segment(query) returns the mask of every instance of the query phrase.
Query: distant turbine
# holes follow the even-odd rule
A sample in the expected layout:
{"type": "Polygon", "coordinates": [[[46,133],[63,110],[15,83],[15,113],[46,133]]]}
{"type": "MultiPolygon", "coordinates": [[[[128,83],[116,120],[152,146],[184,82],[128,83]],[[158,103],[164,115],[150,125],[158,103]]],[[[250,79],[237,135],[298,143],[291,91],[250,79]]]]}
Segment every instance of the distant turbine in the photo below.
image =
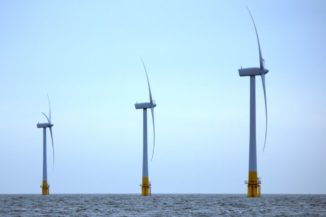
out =
{"type": "Polygon", "coordinates": [[[259,61],[260,67],[247,68],[243,68],[239,69],[239,76],[250,76],[250,124],[249,159],[249,172],[247,184],[248,186],[248,197],[259,197],[261,193],[260,185],[261,183],[257,173],[257,167],[256,146],[256,111],[255,76],[261,76],[264,96],[265,104],[265,115],[266,121],[265,132],[264,149],[265,149],[267,134],[267,104],[266,97],[265,78],[265,74],[267,74],[269,70],[265,68],[260,45],[258,34],[254,19],[248,7],[247,8],[252,20],[254,27],[258,44],[259,56],[259,61]]]}
{"type": "Polygon", "coordinates": [[[149,93],[149,102],[141,103],[136,103],[135,106],[136,109],[142,109],[143,111],[143,159],[142,180],[142,191],[141,195],[144,196],[150,196],[151,194],[151,185],[149,181],[148,168],[148,157],[147,136],[147,109],[151,109],[153,128],[153,147],[152,158],[153,160],[155,145],[155,132],[154,111],[154,107],[156,107],[156,105],[152,98],[151,90],[148,76],[146,68],[144,63],[142,59],[141,59],[144,69],[146,75],[149,93]]]}
{"type": "Polygon", "coordinates": [[[49,112],[48,116],[44,113],[42,113],[46,118],[48,122],[46,123],[39,123],[37,124],[37,128],[43,128],[43,177],[42,184],[41,189],[42,187],[42,195],[49,195],[49,186],[47,180],[47,155],[46,136],[46,128],[49,128],[50,133],[51,137],[53,154],[53,166],[54,164],[54,145],[53,140],[52,127],[54,126],[51,121],[51,106],[49,96],[48,98],[49,108],[49,112]]]}

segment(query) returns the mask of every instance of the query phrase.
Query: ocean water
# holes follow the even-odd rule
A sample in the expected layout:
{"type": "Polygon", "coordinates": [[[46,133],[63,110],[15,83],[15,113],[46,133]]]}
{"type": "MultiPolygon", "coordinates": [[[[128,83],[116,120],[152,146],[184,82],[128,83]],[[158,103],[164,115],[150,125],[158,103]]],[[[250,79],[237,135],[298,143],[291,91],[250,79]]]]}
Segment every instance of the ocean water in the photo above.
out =
{"type": "Polygon", "coordinates": [[[184,195],[180,194],[154,195],[150,197],[142,197],[138,195],[116,195],[52,195],[48,196],[34,195],[0,195],[0,216],[76,216],[80,217],[87,216],[155,216],[159,217],[182,216],[194,216],[198,217],[213,216],[326,216],[326,195],[265,195],[257,199],[249,199],[244,195],[184,195]]]}

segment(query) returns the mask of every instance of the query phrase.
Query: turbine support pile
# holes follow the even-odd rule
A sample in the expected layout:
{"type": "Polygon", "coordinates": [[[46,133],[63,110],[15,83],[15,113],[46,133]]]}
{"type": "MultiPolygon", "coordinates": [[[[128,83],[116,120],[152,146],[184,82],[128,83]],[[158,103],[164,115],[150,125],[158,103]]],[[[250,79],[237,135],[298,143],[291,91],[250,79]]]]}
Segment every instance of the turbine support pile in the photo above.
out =
{"type": "Polygon", "coordinates": [[[154,109],[156,105],[152,98],[151,90],[147,72],[144,62],[142,61],[143,66],[146,74],[149,93],[149,98],[150,102],[140,103],[136,103],[135,106],[136,109],[142,109],[143,111],[143,161],[142,176],[141,195],[144,196],[150,196],[151,194],[151,184],[149,180],[148,167],[148,154],[147,133],[147,109],[151,109],[152,118],[153,130],[153,148],[152,155],[151,159],[153,159],[155,147],[155,128],[154,113],[154,109]]]}
{"type": "Polygon", "coordinates": [[[256,136],[256,89],[255,80],[256,76],[261,76],[265,105],[265,115],[266,121],[265,132],[264,149],[265,149],[267,134],[267,104],[265,82],[265,74],[267,74],[269,70],[265,68],[260,45],[257,29],[252,15],[248,8],[248,11],[251,17],[254,27],[258,44],[259,56],[259,61],[260,67],[244,68],[239,69],[239,76],[250,76],[250,127],[249,150],[249,168],[248,181],[246,182],[248,189],[247,193],[248,197],[260,197],[261,193],[261,182],[258,176],[257,169],[256,136]]]}
{"type": "Polygon", "coordinates": [[[47,179],[47,156],[46,133],[46,129],[49,128],[52,143],[53,157],[53,166],[54,164],[54,145],[53,140],[52,127],[54,126],[51,121],[51,107],[49,98],[48,97],[49,107],[49,116],[48,116],[44,113],[42,113],[46,118],[48,122],[46,123],[37,123],[37,128],[42,128],[43,130],[43,175],[41,188],[42,190],[42,195],[49,195],[49,187],[47,179]]]}

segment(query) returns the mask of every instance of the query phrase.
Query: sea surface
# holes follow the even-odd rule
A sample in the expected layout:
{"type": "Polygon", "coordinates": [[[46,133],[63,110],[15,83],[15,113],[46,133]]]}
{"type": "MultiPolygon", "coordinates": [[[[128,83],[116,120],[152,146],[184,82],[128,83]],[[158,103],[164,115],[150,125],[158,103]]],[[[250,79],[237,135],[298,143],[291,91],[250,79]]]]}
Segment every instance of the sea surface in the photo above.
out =
{"type": "Polygon", "coordinates": [[[52,195],[48,196],[34,195],[0,195],[0,216],[76,216],[80,217],[87,216],[155,216],[159,217],[182,216],[194,216],[198,217],[213,216],[326,216],[326,195],[264,195],[260,198],[250,199],[243,195],[220,195],[210,194],[206,195],[202,194],[187,195],[179,194],[160,194],[149,197],[142,197],[138,195],[104,195],[89,195],[85,194],[79,195],[52,195]]]}

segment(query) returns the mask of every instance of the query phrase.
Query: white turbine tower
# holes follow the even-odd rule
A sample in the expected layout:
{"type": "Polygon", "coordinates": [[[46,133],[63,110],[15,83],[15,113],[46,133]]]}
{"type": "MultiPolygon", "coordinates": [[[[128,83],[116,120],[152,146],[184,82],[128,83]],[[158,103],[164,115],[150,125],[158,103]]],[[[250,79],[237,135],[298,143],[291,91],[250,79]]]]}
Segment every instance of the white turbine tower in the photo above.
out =
{"type": "Polygon", "coordinates": [[[53,157],[53,165],[54,163],[54,145],[53,140],[52,127],[54,126],[51,121],[51,106],[49,96],[48,98],[49,108],[49,112],[48,116],[44,113],[42,113],[46,118],[48,122],[46,123],[37,123],[37,128],[42,128],[43,130],[43,178],[41,187],[42,189],[42,195],[49,195],[49,186],[47,180],[47,154],[46,135],[46,129],[49,128],[52,143],[53,157]]]}
{"type": "Polygon", "coordinates": [[[259,55],[259,61],[260,67],[244,68],[239,69],[239,76],[250,76],[250,128],[249,151],[249,172],[247,184],[248,186],[248,197],[260,197],[260,185],[261,183],[258,177],[257,170],[256,142],[256,97],[255,76],[261,76],[264,96],[265,106],[265,113],[266,121],[265,132],[264,149],[265,149],[267,134],[267,105],[266,96],[265,79],[265,75],[269,70],[265,68],[261,50],[260,43],[257,30],[253,16],[248,7],[248,11],[251,17],[254,27],[256,35],[258,45],[259,55]]]}
{"type": "Polygon", "coordinates": [[[151,185],[149,180],[148,167],[148,155],[147,134],[147,109],[151,109],[152,118],[153,130],[153,146],[152,157],[151,157],[153,160],[155,145],[155,132],[154,111],[154,107],[156,107],[156,105],[152,98],[151,90],[148,76],[146,68],[144,63],[142,59],[141,59],[144,69],[146,75],[149,93],[149,102],[141,103],[136,103],[135,106],[136,109],[142,109],[143,111],[143,158],[142,179],[142,186],[141,184],[142,190],[141,195],[144,196],[150,196],[151,194],[151,185]]]}

